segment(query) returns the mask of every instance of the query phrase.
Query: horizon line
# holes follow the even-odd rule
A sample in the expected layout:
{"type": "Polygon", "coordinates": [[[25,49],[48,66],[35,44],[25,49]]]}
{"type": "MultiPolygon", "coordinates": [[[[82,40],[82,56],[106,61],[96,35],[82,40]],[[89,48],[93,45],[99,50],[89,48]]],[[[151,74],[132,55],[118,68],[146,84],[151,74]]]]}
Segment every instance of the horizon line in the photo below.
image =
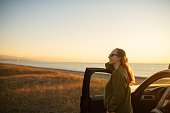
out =
{"type": "MultiPolygon", "coordinates": [[[[106,62],[92,62],[88,61],[84,62],[78,61],[45,61],[31,60],[16,60],[12,59],[6,60],[0,59],[0,64],[2,60],[2,63],[4,61],[11,62],[9,61],[16,62],[38,62],[51,63],[108,63],[106,62]]],[[[170,64],[170,63],[166,63],[152,62],[128,62],[128,64],[170,64]]]]}

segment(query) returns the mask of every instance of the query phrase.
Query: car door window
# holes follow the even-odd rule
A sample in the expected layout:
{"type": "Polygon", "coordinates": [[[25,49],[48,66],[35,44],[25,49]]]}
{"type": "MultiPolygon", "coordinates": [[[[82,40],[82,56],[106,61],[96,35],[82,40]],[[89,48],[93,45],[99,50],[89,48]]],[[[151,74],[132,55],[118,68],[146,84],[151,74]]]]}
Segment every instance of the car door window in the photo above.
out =
{"type": "Polygon", "coordinates": [[[163,86],[166,87],[164,86],[169,86],[170,84],[170,77],[166,77],[168,78],[162,78],[149,85],[149,87],[163,86]]]}
{"type": "Polygon", "coordinates": [[[111,74],[103,72],[94,72],[91,77],[90,84],[90,96],[95,95],[103,95],[104,93],[104,89],[105,85],[110,77],[111,75],[111,74]]]}
{"type": "Polygon", "coordinates": [[[148,94],[155,95],[151,97],[154,97],[156,100],[157,98],[159,102],[159,100],[162,96],[166,90],[169,85],[170,87],[170,77],[164,77],[166,78],[162,78],[157,80],[151,84],[145,89],[145,93],[148,94]]]}
{"type": "Polygon", "coordinates": [[[152,109],[157,108],[155,107],[159,104],[158,103],[167,89],[168,87],[169,85],[170,87],[170,77],[163,77],[165,78],[161,78],[157,80],[152,83],[146,88],[142,94],[141,98],[140,105],[146,105],[148,106],[143,106],[141,107],[144,111],[145,112],[151,111],[152,109]]]}

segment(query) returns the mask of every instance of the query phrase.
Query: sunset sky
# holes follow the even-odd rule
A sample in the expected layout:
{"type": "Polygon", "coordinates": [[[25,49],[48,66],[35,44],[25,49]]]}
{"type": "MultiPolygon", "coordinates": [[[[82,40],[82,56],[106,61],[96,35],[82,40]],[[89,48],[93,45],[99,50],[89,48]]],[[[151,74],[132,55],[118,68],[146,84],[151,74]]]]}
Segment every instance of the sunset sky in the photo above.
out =
{"type": "Polygon", "coordinates": [[[0,2],[0,55],[23,57],[34,59],[41,61],[72,62],[108,62],[108,54],[115,48],[121,48],[125,50],[130,63],[170,63],[170,0],[125,0],[127,1],[119,0],[112,1],[102,0],[97,0],[93,1],[87,0],[82,1],[70,0],[2,0],[0,2]]]}

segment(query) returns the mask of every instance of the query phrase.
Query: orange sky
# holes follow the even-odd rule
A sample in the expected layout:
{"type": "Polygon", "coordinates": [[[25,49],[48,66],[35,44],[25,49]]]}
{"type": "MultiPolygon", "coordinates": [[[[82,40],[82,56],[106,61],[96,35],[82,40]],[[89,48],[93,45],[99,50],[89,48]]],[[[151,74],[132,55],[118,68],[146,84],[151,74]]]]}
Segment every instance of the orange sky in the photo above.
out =
{"type": "Polygon", "coordinates": [[[15,1],[0,1],[0,12],[1,16],[0,21],[0,55],[5,55],[22,57],[26,57],[38,60],[45,61],[77,62],[104,62],[108,61],[107,55],[114,49],[118,47],[124,49],[127,53],[127,57],[129,58],[129,62],[136,63],[170,63],[170,44],[169,46],[170,38],[169,30],[170,31],[170,1],[133,1],[129,2],[123,1],[109,1],[105,2],[99,1],[94,2],[86,1],[68,1],[70,2],[62,1],[33,1],[25,1],[19,2],[15,1]]]}

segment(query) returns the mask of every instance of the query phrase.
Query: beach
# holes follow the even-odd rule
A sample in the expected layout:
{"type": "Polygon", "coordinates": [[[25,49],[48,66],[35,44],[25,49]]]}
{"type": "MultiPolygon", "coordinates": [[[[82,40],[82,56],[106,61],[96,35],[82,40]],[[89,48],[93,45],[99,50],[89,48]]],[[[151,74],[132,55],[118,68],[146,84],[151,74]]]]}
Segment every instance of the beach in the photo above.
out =
{"type": "MultiPolygon", "coordinates": [[[[67,74],[72,74],[79,75],[83,75],[84,77],[84,72],[78,71],[67,70],[61,69],[56,69],[56,71],[67,74]]],[[[148,79],[145,77],[135,77],[136,82],[137,84],[141,84],[145,79],[148,79]]],[[[99,76],[99,78],[100,78],[100,77],[99,76]]]]}
{"type": "MultiPolygon", "coordinates": [[[[14,65],[4,64],[0,63],[0,101],[1,106],[0,108],[0,112],[7,113],[7,112],[18,113],[26,113],[35,112],[48,113],[46,112],[53,113],[79,113],[80,111],[80,98],[82,93],[82,89],[83,79],[84,72],[64,70],[58,69],[41,68],[28,66],[18,65],[14,65]]],[[[102,78],[94,78],[91,80],[90,87],[90,94],[92,95],[99,94],[103,94],[105,84],[106,84],[107,80],[102,78]]],[[[139,84],[145,79],[143,78],[137,77],[136,80],[139,84]]]]}

